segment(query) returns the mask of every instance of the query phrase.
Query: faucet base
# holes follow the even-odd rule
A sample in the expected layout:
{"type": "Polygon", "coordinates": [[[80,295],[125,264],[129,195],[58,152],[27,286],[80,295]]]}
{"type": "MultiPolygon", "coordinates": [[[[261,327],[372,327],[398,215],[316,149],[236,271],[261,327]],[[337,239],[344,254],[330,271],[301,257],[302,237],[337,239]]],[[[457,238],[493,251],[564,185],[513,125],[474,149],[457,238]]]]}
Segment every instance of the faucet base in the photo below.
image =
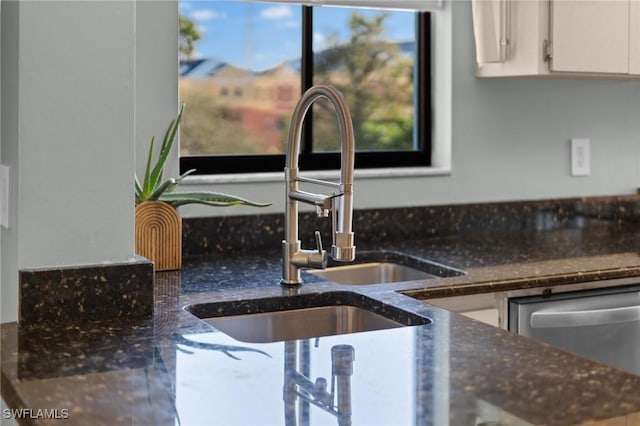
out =
{"type": "Polygon", "coordinates": [[[283,260],[282,265],[282,278],[279,282],[284,285],[298,285],[302,284],[299,268],[294,261],[296,254],[300,252],[300,241],[290,242],[283,240],[282,245],[283,260]]]}
{"type": "Polygon", "coordinates": [[[305,268],[326,269],[328,261],[328,253],[319,245],[318,250],[305,250],[300,248],[301,244],[299,240],[294,243],[290,243],[285,240],[282,242],[283,256],[283,261],[282,265],[283,271],[283,276],[280,282],[285,285],[299,285],[303,283],[300,274],[300,269],[305,268]]]}
{"type": "Polygon", "coordinates": [[[302,280],[296,281],[288,280],[281,279],[280,282],[281,285],[291,287],[297,287],[303,284],[304,283],[302,280]]]}

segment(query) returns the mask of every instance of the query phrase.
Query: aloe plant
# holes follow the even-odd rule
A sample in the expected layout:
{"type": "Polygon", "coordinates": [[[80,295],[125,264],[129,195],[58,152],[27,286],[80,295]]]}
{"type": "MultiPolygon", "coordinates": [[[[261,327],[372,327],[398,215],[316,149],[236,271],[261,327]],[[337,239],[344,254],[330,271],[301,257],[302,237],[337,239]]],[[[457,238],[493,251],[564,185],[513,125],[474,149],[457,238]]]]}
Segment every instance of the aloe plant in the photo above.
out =
{"type": "Polygon", "coordinates": [[[183,114],[184,108],[184,102],[180,107],[177,117],[173,119],[165,134],[156,163],[152,167],[155,137],[152,137],[145,169],[144,178],[142,182],[135,175],[135,194],[137,203],[148,201],[159,201],[167,203],[175,208],[187,204],[202,204],[211,206],[222,207],[241,205],[246,205],[256,207],[266,207],[272,203],[261,203],[228,194],[207,191],[189,192],[173,192],[182,182],[184,178],[193,173],[196,169],[191,169],[177,177],[163,180],[164,167],[175,140],[183,114]]]}

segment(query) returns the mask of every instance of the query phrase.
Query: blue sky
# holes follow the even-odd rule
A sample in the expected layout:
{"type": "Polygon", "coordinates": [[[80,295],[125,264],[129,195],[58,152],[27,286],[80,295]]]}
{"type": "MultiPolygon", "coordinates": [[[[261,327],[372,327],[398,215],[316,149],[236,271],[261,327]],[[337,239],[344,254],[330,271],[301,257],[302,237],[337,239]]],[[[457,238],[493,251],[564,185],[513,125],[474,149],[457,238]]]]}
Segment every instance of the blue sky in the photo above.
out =
{"type": "MultiPolygon", "coordinates": [[[[282,4],[243,2],[206,1],[186,1],[180,0],[180,12],[194,21],[204,37],[197,42],[194,57],[213,57],[244,68],[259,70],[267,69],[279,63],[300,57],[301,7],[282,4]]],[[[314,10],[314,50],[321,50],[325,45],[327,37],[333,33],[338,33],[345,39],[349,16],[354,10],[334,7],[321,7],[314,10]]],[[[394,12],[387,20],[387,39],[397,41],[406,41],[414,39],[413,25],[414,19],[412,12],[394,12]]],[[[381,11],[359,10],[363,15],[375,15],[381,11]]]]}

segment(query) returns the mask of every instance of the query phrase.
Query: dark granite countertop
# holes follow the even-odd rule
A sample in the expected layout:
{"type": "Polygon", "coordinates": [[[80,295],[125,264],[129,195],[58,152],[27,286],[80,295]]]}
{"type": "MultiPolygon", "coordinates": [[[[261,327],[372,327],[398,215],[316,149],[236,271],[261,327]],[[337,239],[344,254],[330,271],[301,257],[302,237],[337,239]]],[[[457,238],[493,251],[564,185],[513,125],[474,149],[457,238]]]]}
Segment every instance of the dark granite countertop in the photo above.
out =
{"type": "MultiPolygon", "coordinates": [[[[427,259],[466,271],[466,275],[395,284],[345,287],[314,278],[297,290],[281,288],[279,249],[237,255],[190,257],[180,272],[158,273],[156,279],[156,308],[153,320],[128,323],[118,320],[80,325],[18,327],[15,323],[2,324],[2,396],[10,407],[30,408],[24,424],[159,425],[278,425],[290,422],[296,408],[284,401],[287,357],[292,348],[283,342],[258,344],[238,341],[212,328],[182,308],[194,304],[190,311],[207,317],[261,311],[276,307],[299,307],[341,303],[363,307],[409,323],[416,318],[429,318],[430,324],[313,339],[306,353],[311,379],[324,376],[331,386],[331,347],[350,344],[355,350],[349,393],[353,425],[474,425],[478,424],[541,425],[600,424],[640,425],[640,377],[623,372],[452,313],[419,300],[432,297],[640,276],[640,229],[636,224],[583,228],[417,238],[400,242],[380,243],[359,249],[382,249],[427,259]],[[36,409],[55,409],[66,420],[43,420],[36,409]]],[[[335,416],[313,405],[307,411],[299,407],[300,424],[338,424],[335,416]]]]}

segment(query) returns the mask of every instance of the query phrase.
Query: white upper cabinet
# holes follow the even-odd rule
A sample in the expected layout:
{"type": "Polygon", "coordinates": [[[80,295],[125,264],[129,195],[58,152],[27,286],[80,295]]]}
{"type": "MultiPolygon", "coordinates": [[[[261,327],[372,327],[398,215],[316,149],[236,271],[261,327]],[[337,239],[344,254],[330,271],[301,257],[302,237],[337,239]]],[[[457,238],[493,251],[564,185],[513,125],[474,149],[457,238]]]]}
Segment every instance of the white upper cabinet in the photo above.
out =
{"type": "Polygon", "coordinates": [[[524,76],[581,76],[631,78],[640,78],[640,0],[472,0],[474,30],[476,49],[477,75],[481,77],[524,76]]]}
{"type": "Polygon", "coordinates": [[[630,25],[629,29],[630,35],[629,67],[631,75],[640,75],[640,0],[631,0],[629,9],[630,13],[630,25]]]}
{"type": "Polygon", "coordinates": [[[550,4],[551,9],[550,24],[551,56],[550,65],[551,71],[599,73],[615,73],[624,74],[629,72],[629,48],[630,44],[629,29],[629,2],[620,0],[608,1],[599,1],[553,0],[550,4]]]}

